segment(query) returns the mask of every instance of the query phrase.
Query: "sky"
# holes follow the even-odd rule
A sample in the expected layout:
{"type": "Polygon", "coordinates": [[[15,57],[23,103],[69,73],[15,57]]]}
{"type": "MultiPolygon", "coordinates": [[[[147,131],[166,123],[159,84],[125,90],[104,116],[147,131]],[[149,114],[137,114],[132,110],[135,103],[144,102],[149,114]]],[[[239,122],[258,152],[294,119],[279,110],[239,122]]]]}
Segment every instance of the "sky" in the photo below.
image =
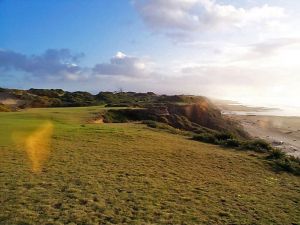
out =
{"type": "Polygon", "coordinates": [[[100,91],[133,91],[142,92],[153,91],[160,94],[192,94],[224,99],[236,100],[250,105],[287,106],[300,106],[300,28],[300,1],[296,0],[116,0],[25,0],[0,0],[0,87],[27,89],[32,88],[60,88],[71,91],[81,90],[96,93],[100,91]]]}

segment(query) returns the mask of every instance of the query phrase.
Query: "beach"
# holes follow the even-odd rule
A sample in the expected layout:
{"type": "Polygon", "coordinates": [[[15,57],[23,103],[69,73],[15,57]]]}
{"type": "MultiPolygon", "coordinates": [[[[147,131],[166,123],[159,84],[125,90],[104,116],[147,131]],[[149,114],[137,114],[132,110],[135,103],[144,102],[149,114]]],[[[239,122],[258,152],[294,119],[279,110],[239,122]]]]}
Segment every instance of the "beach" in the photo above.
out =
{"type": "Polygon", "coordinates": [[[237,102],[220,100],[213,100],[214,104],[216,104],[222,112],[223,115],[239,122],[248,133],[254,138],[258,138],[263,139],[269,142],[274,147],[279,148],[288,154],[300,158],[300,117],[295,107],[291,110],[285,110],[278,108],[259,107],[251,106],[246,106],[237,102]]]}
{"type": "Polygon", "coordinates": [[[300,158],[300,117],[277,116],[259,115],[240,115],[232,114],[228,116],[235,120],[239,121],[243,127],[252,137],[264,139],[271,143],[273,147],[276,147],[281,149],[288,154],[300,158]]]}

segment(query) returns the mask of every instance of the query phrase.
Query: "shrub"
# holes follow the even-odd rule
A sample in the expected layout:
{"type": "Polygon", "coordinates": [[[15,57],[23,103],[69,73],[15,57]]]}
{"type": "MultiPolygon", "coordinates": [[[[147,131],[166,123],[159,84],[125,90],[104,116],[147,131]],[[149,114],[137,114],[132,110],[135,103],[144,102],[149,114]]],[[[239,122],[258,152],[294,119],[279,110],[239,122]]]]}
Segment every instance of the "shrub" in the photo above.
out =
{"type": "Polygon", "coordinates": [[[87,106],[96,105],[96,103],[95,99],[93,95],[87,92],[84,92],[78,91],[76,92],[65,92],[65,94],[64,95],[60,97],[60,100],[65,103],[63,104],[66,106],[87,106]]]}
{"type": "Polygon", "coordinates": [[[167,124],[163,123],[157,123],[157,128],[165,130],[173,134],[189,135],[189,132],[186,132],[179,129],[173,127],[167,124]]]}
{"type": "MultiPolygon", "coordinates": [[[[230,133],[210,133],[206,132],[204,133],[200,133],[194,136],[192,139],[198,141],[215,144],[224,146],[226,147],[237,148],[245,150],[252,150],[258,152],[268,152],[272,150],[274,150],[273,149],[269,143],[265,141],[260,139],[244,141],[242,142],[241,140],[237,139],[230,133]]],[[[280,157],[278,156],[283,153],[281,153],[274,151],[272,157],[280,157]]]]}
{"type": "Polygon", "coordinates": [[[282,158],[274,160],[273,162],[276,169],[279,170],[289,172],[299,176],[300,174],[300,159],[292,156],[287,156],[282,158]]]}
{"type": "Polygon", "coordinates": [[[286,157],[286,153],[281,150],[277,148],[273,149],[272,149],[268,157],[266,158],[271,159],[281,159],[285,157],[286,157]]]}
{"type": "Polygon", "coordinates": [[[217,140],[221,141],[225,141],[230,139],[232,140],[236,138],[230,133],[224,132],[220,133],[216,133],[215,136],[217,140]]]}
{"type": "Polygon", "coordinates": [[[120,113],[116,110],[109,110],[109,111],[105,113],[104,118],[104,120],[103,121],[107,123],[124,123],[129,121],[127,117],[120,113]]]}
{"type": "Polygon", "coordinates": [[[149,127],[154,128],[161,129],[173,134],[178,134],[183,135],[190,136],[190,133],[185,131],[183,131],[179,129],[177,129],[167,124],[158,122],[151,120],[143,120],[142,123],[147,125],[149,127]]]}
{"type": "Polygon", "coordinates": [[[158,126],[157,122],[152,120],[146,120],[142,121],[142,123],[147,125],[149,127],[153,128],[157,128],[158,126]]]}
{"type": "Polygon", "coordinates": [[[120,103],[116,104],[110,103],[108,104],[106,104],[105,107],[131,107],[132,105],[133,104],[125,103],[120,103]]]}
{"type": "Polygon", "coordinates": [[[191,139],[198,141],[214,144],[219,144],[219,143],[214,134],[205,133],[201,133],[203,134],[199,134],[192,137],[194,138],[191,139]]]}
{"type": "Polygon", "coordinates": [[[49,98],[49,103],[50,107],[62,107],[63,105],[63,103],[60,99],[56,98],[51,98],[50,100],[49,98]]]}
{"type": "Polygon", "coordinates": [[[57,98],[61,96],[65,93],[62,89],[36,89],[32,88],[28,90],[29,93],[34,94],[40,96],[46,96],[50,98],[57,98]]]}
{"type": "Polygon", "coordinates": [[[267,142],[263,140],[259,139],[257,139],[255,140],[245,141],[241,146],[242,149],[248,150],[252,150],[258,152],[267,152],[271,150],[273,150],[272,149],[271,145],[267,142]]]}
{"type": "Polygon", "coordinates": [[[223,146],[228,147],[235,148],[240,147],[241,143],[239,140],[235,139],[228,139],[222,142],[222,144],[223,146]]]}
{"type": "Polygon", "coordinates": [[[198,134],[193,137],[193,140],[220,145],[222,145],[228,147],[239,147],[241,144],[241,142],[237,139],[230,133],[225,132],[219,133],[219,132],[217,133],[212,131],[210,132],[206,130],[201,130],[198,134]]]}

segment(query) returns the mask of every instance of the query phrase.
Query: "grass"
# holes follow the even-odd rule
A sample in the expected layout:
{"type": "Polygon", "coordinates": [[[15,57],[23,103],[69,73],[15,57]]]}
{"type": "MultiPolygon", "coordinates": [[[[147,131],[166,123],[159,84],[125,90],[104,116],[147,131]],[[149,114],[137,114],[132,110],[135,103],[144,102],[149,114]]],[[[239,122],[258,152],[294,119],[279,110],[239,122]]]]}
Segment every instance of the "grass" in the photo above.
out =
{"type": "Polygon", "coordinates": [[[121,124],[90,124],[85,122],[105,108],[99,107],[81,107],[83,108],[32,109],[16,113],[0,113],[0,224],[294,224],[300,224],[300,178],[287,173],[275,173],[263,157],[256,153],[225,149],[218,146],[192,141],[186,136],[173,134],[160,129],[155,129],[142,124],[125,123],[121,124]],[[33,173],[24,146],[16,145],[13,137],[22,134],[24,137],[39,128],[46,121],[53,122],[54,128],[48,159],[44,162],[41,173],[33,173]]]}
{"type": "Polygon", "coordinates": [[[229,133],[220,133],[214,132],[216,133],[204,133],[193,135],[191,139],[197,141],[218,145],[228,148],[246,151],[253,151],[259,153],[264,153],[266,156],[266,158],[276,171],[283,171],[291,173],[297,176],[300,176],[300,159],[293,156],[288,155],[280,149],[272,147],[269,143],[264,140],[260,139],[256,139],[244,140],[238,139],[229,133]]]}

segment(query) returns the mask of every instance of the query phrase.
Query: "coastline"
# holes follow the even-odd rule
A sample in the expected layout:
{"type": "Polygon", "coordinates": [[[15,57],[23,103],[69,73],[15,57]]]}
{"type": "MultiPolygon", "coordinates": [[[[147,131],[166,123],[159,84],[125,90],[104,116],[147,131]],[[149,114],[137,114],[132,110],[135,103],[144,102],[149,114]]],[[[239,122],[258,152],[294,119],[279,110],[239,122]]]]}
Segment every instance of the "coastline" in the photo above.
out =
{"type": "Polygon", "coordinates": [[[279,116],[257,115],[238,115],[232,114],[227,116],[231,118],[238,121],[243,127],[252,137],[264,139],[271,143],[273,147],[279,148],[288,154],[300,158],[300,117],[288,116],[279,116]]]}
{"type": "Polygon", "coordinates": [[[216,100],[212,101],[221,109],[223,115],[232,119],[239,122],[242,126],[252,137],[257,138],[263,139],[271,143],[272,146],[280,149],[290,155],[300,158],[300,115],[298,109],[284,110],[277,108],[258,107],[246,106],[241,104],[233,103],[229,101],[216,100]]]}

